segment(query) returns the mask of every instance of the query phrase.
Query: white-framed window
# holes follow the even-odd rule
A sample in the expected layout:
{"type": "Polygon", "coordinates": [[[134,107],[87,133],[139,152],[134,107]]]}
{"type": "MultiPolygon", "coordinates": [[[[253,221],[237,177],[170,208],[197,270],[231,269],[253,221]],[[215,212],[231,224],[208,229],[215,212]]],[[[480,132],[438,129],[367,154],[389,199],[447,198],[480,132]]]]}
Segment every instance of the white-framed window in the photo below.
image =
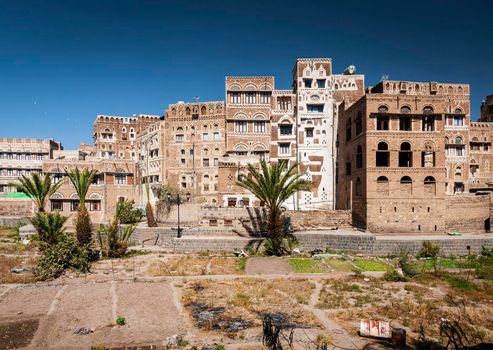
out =
{"type": "Polygon", "coordinates": [[[265,133],[265,121],[254,121],[254,132],[257,133],[265,133]]]}
{"type": "Polygon", "coordinates": [[[241,103],[241,97],[240,92],[230,92],[229,97],[230,95],[230,103],[233,104],[237,104],[241,103]]]}
{"type": "Polygon", "coordinates": [[[214,166],[218,166],[218,158],[214,158],[214,166]]]}
{"type": "Polygon", "coordinates": [[[220,140],[220,133],[218,132],[214,132],[213,135],[213,139],[216,141],[220,140]]]}
{"type": "Polygon", "coordinates": [[[280,124],[279,127],[279,131],[280,135],[292,135],[292,132],[293,128],[292,124],[280,124]]]}
{"type": "Polygon", "coordinates": [[[74,212],[78,210],[79,206],[79,201],[77,200],[72,200],[70,205],[70,211],[74,212]]]}
{"type": "Polygon", "coordinates": [[[259,96],[260,98],[260,103],[263,104],[270,104],[271,100],[271,96],[270,92],[260,92],[259,96]]]}
{"type": "Polygon", "coordinates": [[[176,141],[179,142],[183,142],[184,140],[184,135],[182,134],[177,134],[176,137],[176,141]]]}
{"type": "Polygon", "coordinates": [[[101,209],[101,202],[98,200],[91,200],[93,201],[89,201],[89,210],[92,211],[100,211],[101,209]]]}
{"type": "Polygon", "coordinates": [[[205,167],[209,167],[209,160],[208,158],[204,158],[203,161],[203,166],[205,167]]]}
{"type": "Polygon", "coordinates": [[[279,143],[279,154],[289,154],[291,153],[290,148],[291,143],[279,143]]]}
{"type": "Polygon", "coordinates": [[[115,174],[115,184],[119,185],[123,185],[127,184],[127,175],[125,174],[115,174]]]}
{"type": "Polygon", "coordinates": [[[208,139],[208,133],[203,133],[202,137],[203,141],[207,141],[208,139]]]}
{"type": "Polygon", "coordinates": [[[236,132],[239,133],[246,133],[247,131],[247,121],[236,121],[235,126],[236,132]]]}
{"type": "Polygon", "coordinates": [[[254,92],[246,92],[245,95],[245,103],[250,104],[255,104],[256,102],[256,93],[254,92]]]}

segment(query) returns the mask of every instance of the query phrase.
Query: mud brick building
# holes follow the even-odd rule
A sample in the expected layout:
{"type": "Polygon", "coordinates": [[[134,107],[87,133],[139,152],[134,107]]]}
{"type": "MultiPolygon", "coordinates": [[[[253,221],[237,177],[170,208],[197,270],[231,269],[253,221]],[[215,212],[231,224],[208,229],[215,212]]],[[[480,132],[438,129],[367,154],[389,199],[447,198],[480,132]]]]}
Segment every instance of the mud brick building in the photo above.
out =
{"type": "Polygon", "coordinates": [[[138,137],[149,125],[154,123],[160,119],[160,116],[139,114],[139,115],[132,117],[111,116],[105,115],[98,115],[93,125],[93,135],[95,150],[98,157],[109,159],[116,159],[137,160],[139,152],[136,141],[138,137]]]}
{"type": "Polygon", "coordinates": [[[42,140],[40,139],[16,138],[0,138],[0,196],[4,196],[9,192],[15,192],[15,188],[13,188],[8,184],[17,180],[20,176],[24,175],[28,176],[34,172],[41,173],[43,161],[52,159],[55,151],[63,150],[63,146],[59,142],[49,139],[42,140]]]}
{"type": "Polygon", "coordinates": [[[483,103],[482,102],[480,113],[480,122],[493,122],[493,95],[489,95],[489,97],[488,95],[483,103]]]}
{"type": "Polygon", "coordinates": [[[219,159],[225,152],[225,107],[222,101],[213,102],[193,103],[180,102],[176,104],[171,104],[165,113],[162,130],[164,142],[163,150],[166,167],[163,171],[163,178],[170,185],[179,189],[190,197],[192,201],[199,203],[206,203],[217,206],[218,175],[219,159]]]}
{"type": "Polygon", "coordinates": [[[94,223],[100,223],[110,221],[114,215],[117,203],[126,199],[131,200],[137,200],[137,189],[135,181],[136,175],[136,163],[124,160],[114,160],[91,158],[87,158],[81,161],[75,160],[52,160],[44,161],[42,171],[51,174],[55,183],[62,181],[63,183],[59,190],[51,196],[46,210],[52,212],[57,211],[66,216],[75,217],[79,204],[79,199],[75,190],[66,173],[68,171],[78,168],[81,170],[86,168],[97,170],[97,174],[89,188],[86,200],[86,206],[94,223]]]}
{"type": "Polygon", "coordinates": [[[401,81],[382,81],[376,86],[369,88],[366,95],[346,109],[341,105],[338,133],[338,149],[339,175],[337,188],[339,209],[352,209],[354,223],[375,232],[444,232],[447,218],[446,205],[447,195],[465,191],[469,184],[468,173],[463,171],[468,167],[467,145],[469,138],[470,115],[469,106],[469,86],[465,84],[422,83],[401,81]]]}

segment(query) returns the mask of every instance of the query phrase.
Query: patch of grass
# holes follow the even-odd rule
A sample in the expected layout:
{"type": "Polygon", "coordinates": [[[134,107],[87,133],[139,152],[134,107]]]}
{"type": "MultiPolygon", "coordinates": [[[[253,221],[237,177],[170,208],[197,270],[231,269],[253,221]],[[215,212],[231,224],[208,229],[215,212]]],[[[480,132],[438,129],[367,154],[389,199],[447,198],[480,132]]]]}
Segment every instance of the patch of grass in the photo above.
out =
{"type": "Polygon", "coordinates": [[[20,238],[18,231],[16,228],[0,226],[0,238],[20,238]]]}
{"type": "Polygon", "coordinates": [[[246,257],[242,256],[244,257],[240,257],[238,261],[238,270],[242,272],[244,272],[246,268],[247,261],[247,257],[246,257]]]}
{"type": "Polygon", "coordinates": [[[356,259],[352,261],[357,267],[365,271],[386,271],[388,270],[388,266],[384,263],[379,261],[373,260],[360,259],[356,259]]]}
{"type": "Polygon", "coordinates": [[[471,291],[475,290],[475,286],[474,283],[456,276],[450,275],[445,275],[444,278],[446,281],[450,283],[451,287],[458,289],[460,289],[466,291],[471,291]]]}
{"type": "Polygon", "coordinates": [[[321,261],[308,258],[289,258],[289,264],[292,268],[294,272],[299,273],[325,273],[330,271],[323,265],[321,261]]]}
{"type": "Polygon", "coordinates": [[[325,262],[328,265],[336,272],[352,272],[352,267],[351,263],[345,260],[337,259],[326,259],[325,262]]]}

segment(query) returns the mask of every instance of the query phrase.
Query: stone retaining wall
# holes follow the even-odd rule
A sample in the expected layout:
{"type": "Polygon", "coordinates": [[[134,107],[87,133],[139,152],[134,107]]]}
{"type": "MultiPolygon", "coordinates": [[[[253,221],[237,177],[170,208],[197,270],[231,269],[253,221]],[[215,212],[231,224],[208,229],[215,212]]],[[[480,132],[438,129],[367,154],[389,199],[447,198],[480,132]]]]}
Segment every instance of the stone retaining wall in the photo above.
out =
{"type": "Polygon", "coordinates": [[[27,198],[0,198],[0,217],[25,217],[29,216],[34,213],[34,205],[31,199],[27,198]]]}
{"type": "MultiPolygon", "coordinates": [[[[397,255],[404,249],[414,256],[421,248],[423,240],[428,240],[441,246],[441,255],[447,256],[452,255],[463,255],[469,253],[480,253],[482,246],[493,248],[493,235],[451,237],[447,236],[432,236],[428,239],[422,236],[401,238],[393,237],[376,236],[372,234],[353,232],[347,234],[330,231],[331,232],[295,233],[299,243],[299,248],[303,251],[311,251],[315,249],[329,250],[378,256],[397,255]],[[466,249],[469,245],[470,250],[466,249]]],[[[168,228],[137,228],[132,238],[135,243],[141,244],[143,239],[150,239],[145,245],[153,245],[156,237],[158,236],[158,244],[168,251],[177,252],[195,252],[206,251],[229,252],[237,248],[245,250],[248,244],[259,244],[262,239],[233,236],[217,236],[191,235],[184,229],[182,238],[176,238],[176,231],[168,228]]]]}
{"type": "Polygon", "coordinates": [[[25,217],[9,217],[3,216],[5,217],[0,217],[0,226],[7,227],[12,227],[16,226],[20,224],[26,224],[29,222],[27,218],[25,217]]]}

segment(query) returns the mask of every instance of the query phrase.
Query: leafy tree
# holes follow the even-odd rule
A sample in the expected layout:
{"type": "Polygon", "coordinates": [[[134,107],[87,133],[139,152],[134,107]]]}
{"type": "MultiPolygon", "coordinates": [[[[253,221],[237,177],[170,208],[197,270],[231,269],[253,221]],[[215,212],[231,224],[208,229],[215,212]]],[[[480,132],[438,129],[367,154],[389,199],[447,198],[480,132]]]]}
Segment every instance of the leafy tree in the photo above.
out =
{"type": "Polygon", "coordinates": [[[87,168],[81,171],[77,168],[69,172],[66,172],[78,195],[79,199],[79,206],[77,215],[75,228],[77,240],[81,246],[86,246],[92,241],[92,225],[90,216],[85,205],[85,199],[94,177],[97,173],[96,169],[89,170],[87,168]]]}
{"type": "Polygon", "coordinates": [[[269,252],[275,255],[281,255],[286,252],[285,241],[287,233],[281,206],[288,198],[299,191],[307,191],[311,190],[311,182],[301,178],[303,174],[297,172],[297,164],[293,163],[289,168],[285,162],[269,164],[264,160],[261,160],[259,171],[252,165],[248,163],[249,176],[241,177],[237,182],[238,185],[248,190],[258,198],[265,206],[267,210],[267,224],[266,239],[268,240],[269,252]]]}
{"type": "Polygon", "coordinates": [[[424,241],[423,240],[422,247],[418,253],[416,258],[431,258],[433,263],[434,272],[436,275],[437,271],[437,259],[441,249],[441,246],[437,244],[433,244],[432,242],[428,241],[424,241]]]}
{"type": "Polygon", "coordinates": [[[21,176],[18,180],[18,182],[13,182],[8,185],[15,187],[18,192],[21,192],[29,196],[34,202],[39,212],[43,212],[47,201],[50,196],[57,191],[62,184],[62,181],[55,184],[52,183],[52,178],[50,174],[45,174],[44,178],[37,173],[32,173],[31,177],[21,176]]]}
{"type": "Polygon", "coordinates": [[[38,233],[39,239],[43,242],[51,246],[56,244],[62,239],[65,234],[65,230],[64,225],[67,219],[67,217],[60,215],[59,212],[50,213],[40,212],[35,213],[35,216],[29,219],[31,223],[36,229],[38,233]]]}
{"type": "Polygon", "coordinates": [[[138,208],[134,208],[135,202],[132,200],[125,200],[122,202],[118,202],[117,205],[117,209],[116,209],[119,222],[122,224],[134,224],[140,222],[140,221],[144,215],[143,210],[138,208]]]}

